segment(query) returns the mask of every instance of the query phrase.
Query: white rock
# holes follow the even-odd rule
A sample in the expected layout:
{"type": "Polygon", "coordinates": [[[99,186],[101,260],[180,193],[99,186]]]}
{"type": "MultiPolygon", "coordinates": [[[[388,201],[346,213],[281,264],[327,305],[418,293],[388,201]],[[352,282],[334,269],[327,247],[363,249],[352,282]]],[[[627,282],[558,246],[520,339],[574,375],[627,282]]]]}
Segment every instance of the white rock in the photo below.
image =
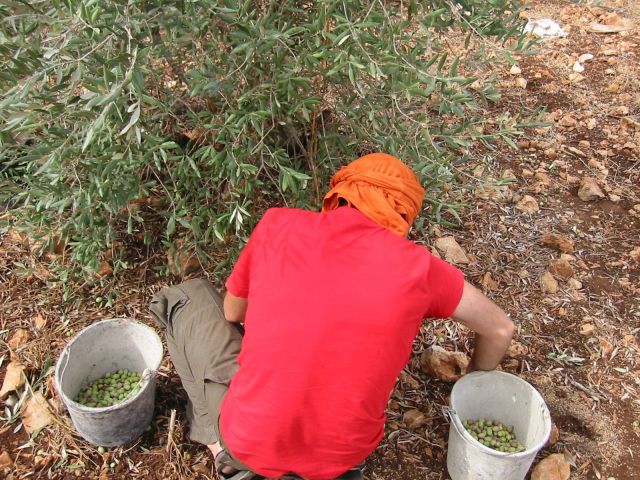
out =
{"type": "Polygon", "coordinates": [[[554,20],[544,18],[546,19],[530,20],[528,21],[524,29],[525,32],[530,32],[540,37],[564,37],[569,34],[554,20]]]}

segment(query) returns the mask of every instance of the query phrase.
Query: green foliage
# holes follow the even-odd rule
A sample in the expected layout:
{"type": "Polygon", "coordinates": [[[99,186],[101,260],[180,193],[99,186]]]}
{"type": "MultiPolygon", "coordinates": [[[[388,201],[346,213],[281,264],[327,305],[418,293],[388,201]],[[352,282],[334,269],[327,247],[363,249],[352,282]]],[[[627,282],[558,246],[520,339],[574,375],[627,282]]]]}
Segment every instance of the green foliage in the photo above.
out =
{"type": "Polygon", "coordinates": [[[263,209],[273,204],[317,208],[331,171],[359,155],[376,150],[391,152],[413,165],[428,187],[430,212],[436,221],[443,221],[445,212],[455,215],[456,205],[444,203],[439,194],[443,184],[454,181],[453,158],[465,160],[463,153],[474,140],[488,141],[515,133],[507,121],[489,133],[481,133],[478,105],[499,98],[488,74],[480,81],[468,72],[491,70],[497,51],[509,59],[508,49],[525,49],[517,0],[412,1],[406,2],[372,0],[299,2],[290,0],[196,0],[165,2],[158,0],[36,0],[32,2],[10,1],[0,7],[0,202],[11,203],[25,229],[66,239],[75,262],[88,271],[95,271],[105,250],[122,240],[150,244],[161,240],[171,247],[179,238],[203,256],[212,244],[228,240],[233,235],[245,237],[263,209]]]}

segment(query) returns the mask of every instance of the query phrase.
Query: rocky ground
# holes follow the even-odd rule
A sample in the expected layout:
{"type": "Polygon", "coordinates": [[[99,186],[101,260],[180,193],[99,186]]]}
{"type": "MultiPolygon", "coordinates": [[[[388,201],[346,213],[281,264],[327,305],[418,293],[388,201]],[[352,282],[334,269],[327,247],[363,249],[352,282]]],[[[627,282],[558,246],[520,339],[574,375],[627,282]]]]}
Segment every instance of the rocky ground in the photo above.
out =
{"type": "MultiPolygon", "coordinates": [[[[505,95],[486,113],[490,119],[544,110],[544,125],[527,129],[515,147],[477,148],[472,152],[475,164],[465,170],[468,188],[461,199],[469,203],[460,229],[435,228],[433,237],[414,239],[457,266],[510,314],[519,329],[501,369],[526,379],[541,392],[549,406],[555,426],[551,444],[541,451],[536,461],[548,458],[532,475],[533,480],[580,479],[632,480],[640,471],[640,281],[640,81],[640,6],[631,0],[574,3],[560,0],[534,3],[523,14],[532,19],[553,18],[569,35],[539,42],[534,55],[516,58],[517,64],[498,72],[505,95]]],[[[160,370],[156,413],[150,430],[133,444],[100,452],[75,434],[53,387],[51,367],[63,346],[82,327],[98,319],[123,316],[149,321],[146,304],[152,293],[170,280],[153,273],[161,258],[140,252],[147,260],[117,278],[92,284],[65,281],[63,251],[36,258],[34,241],[9,230],[0,240],[0,377],[4,378],[4,418],[0,426],[0,471],[7,478],[213,478],[210,455],[185,437],[184,394],[167,356],[160,370]],[[171,410],[178,412],[171,426],[171,410]]],[[[453,380],[471,348],[468,332],[451,322],[426,322],[417,338],[411,363],[401,375],[388,407],[388,434],[367,463],[365,473],[368,480],[445,479],[448,424],[443,413],[453,380]],[[449,369],[433,368],[424,355],[435,347],[457,353],[449,369]]],[[[107,263],[102,273],[108,278],[112,273],[107,263]]]]}

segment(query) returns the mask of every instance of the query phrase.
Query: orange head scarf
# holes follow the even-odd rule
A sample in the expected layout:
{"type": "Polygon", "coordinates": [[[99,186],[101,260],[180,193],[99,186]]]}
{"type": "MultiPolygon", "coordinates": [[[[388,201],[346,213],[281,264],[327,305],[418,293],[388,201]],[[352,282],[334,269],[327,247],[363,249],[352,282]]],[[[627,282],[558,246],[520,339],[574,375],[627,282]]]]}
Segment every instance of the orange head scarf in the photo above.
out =
{"type": "Polygon", "coordinates": [[[324,197],[322,211],[337,209],[341,198],[377,223],[399,235],[406,236],[411,225],[419,212],[425,192],[414,172],[396,157],[382,153],[374,153],[362,157],[341,168],[331,179],[328,192],[324,197]]]}

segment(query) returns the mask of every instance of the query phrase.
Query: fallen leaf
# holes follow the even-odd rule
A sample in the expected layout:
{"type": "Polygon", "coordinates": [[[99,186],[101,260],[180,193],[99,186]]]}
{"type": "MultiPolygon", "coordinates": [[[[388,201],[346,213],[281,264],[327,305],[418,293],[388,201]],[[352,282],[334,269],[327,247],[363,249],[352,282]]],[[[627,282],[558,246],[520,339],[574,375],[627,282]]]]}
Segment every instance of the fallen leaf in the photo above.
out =
{"type": "Polygon", "coordinates": [[[458,264],[465,264],[469,263],[469,259],[462,248],[457,242],[453,236],[437,238],[435,242],[435,247],[444,255],[444,259],[448,262],[458,264]]]}
{"type": "Polygon", "coordinates": [[[49,409],[48,404],[42,393],[37,392],[25,402],[21,412],[22,422],[27,433],[31,434],[39,431],[46,426],[53,422],[53,418],[49,409]]]}
{"type": "Polygon", "coordinates": [[[493,279],[490,272],[486,272],[483,277],[482,282],[483,287],[488,290],[495,290],[499,288],[499,286],[498,282],[493,279]]]}
{"type": "Polygon", "coordinates": [[[552,426],[550,435],[545,447],[549,447],[555,445],[559,439],[560,435],[559,429],[558,428],[555,423],[552,423],[552,426]]]}
{"type": "Polygon", "coordinates": [[[38,316],[32,318],[32,321],[34,325],[35,329],[39,330],[45,327],[47,322],[42,315],[36,315],[38,316]]]}
{"type": "Polygon", "coordinates": [[[613,351],[614,347],[609,341],[604,338],[599,338],[599,345],[601,349],[602,356],[608,356],[613,351]]]}
{"type": "Polygon", "coordinates": [[[184,250],[181,243],[179,241],[175,244],[179,252],[178,254],[174,249],[169,249],[167,252],[167,262],[170,273],[184,277],[194,272],[198,271],[201,267],[200,262],[197,256],[194,252],[184,250]]]}
{"type": "Polygon", "coordinates": [[[197,473],[202,474],[208,477],[212,472],[211,473],[211,468],[206,465],[205,463],[201,462],[192,466],[192,470],[197,473]]]}
{"type": "Polygon", "coordinates": [[[7,469],[12,468],[14,464],[12,459],[7,451],[3,451],[0,455],[0,469],[7,469]]]}
{"type": "Polygon", "coordinates": [[[104,278],[112,275],[114,271],[113,268],[110,263],[106,260],[105,260],[100,263],[96,276],[98,278],[104,278]]]}
{"type": "Polygon", "coordinates": [[[594,332],[595,328],[593,324],[588,323],[581,325],[580,332],[581,334],[587,336],[591,335],[594,332]]]}
{"type": "Polygon", "coordinates": [[[29,334],[27,330],[20,328],[15,331],[15,333],[11,337],[8,342],[8,346],[13,350],[15,350],[29,341],[29,334]]]}
{"type": "Polygon", "coordinates": [[[6,372],[0,392],[0,400],[5,398],[9,393],[23,386],[25,382],[25,378],[24,374],[25,368],[19,361],[11,361],[7,366],[6,372]]]}

